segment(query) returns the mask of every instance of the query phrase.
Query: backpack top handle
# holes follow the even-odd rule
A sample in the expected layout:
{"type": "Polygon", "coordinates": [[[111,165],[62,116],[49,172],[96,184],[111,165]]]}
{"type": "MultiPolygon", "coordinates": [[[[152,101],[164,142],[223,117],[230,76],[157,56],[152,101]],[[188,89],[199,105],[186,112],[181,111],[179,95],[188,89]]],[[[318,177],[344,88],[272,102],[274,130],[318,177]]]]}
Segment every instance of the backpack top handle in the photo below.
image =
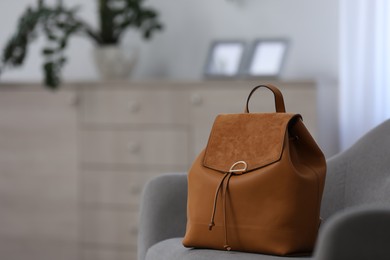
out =
{"type": "Polygon", "coordinates": [[[277,113],[284,113],[286,112],[284,102],[283,96],[280,90],[276,87],[270,84],[266,84],[268,85],[260,85],[255,87],[250,93],[247,99],[245,110],[244,112],[247,113],[249,113],[249,102],[251,97],[256,90],[262,87],[266,88],[272,91],[274,95],[275,99],[275,108],[277,113]]]}

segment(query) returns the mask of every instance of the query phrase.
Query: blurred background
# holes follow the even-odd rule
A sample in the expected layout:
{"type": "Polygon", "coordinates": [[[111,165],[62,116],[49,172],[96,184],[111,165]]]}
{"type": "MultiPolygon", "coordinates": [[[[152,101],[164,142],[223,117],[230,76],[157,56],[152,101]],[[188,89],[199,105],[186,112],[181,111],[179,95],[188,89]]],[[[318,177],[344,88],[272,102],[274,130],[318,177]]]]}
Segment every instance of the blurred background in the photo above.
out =
{"type": "MultiPolygon", "coordinates": [[[[136,259],[138,209],[143,185],[152,177],[163,173],[187,171],[195,157],[206,144],[213,120],[218,113],[242,113],[248,92],[256,85],[269,82],[280,87],[284,95],[287,111],[302,114],[306,125],[328,158],[346,149],[373,127],[390,117],[389,62],[389,5],[387,0],[294,0],[232,0],[198,1],[72,0],[39,2],[34,0],[1,0],[0,5],[0,50],[2,55],[0,81],[0,258],[10,260],[82,259],[109,260],[136,259]],[[243,60],[249,60],[252,43],[263,39],[284,39],[288,44],[281,71],[272,77],[263,78],[238,72],[232,76],[205,77],[211,48],[216,41],[240,41],[245,45],[243,60]]],[[[252,99],[251,112],[273,111],[273,97],[265,91],[252,99]]]]}
{"type": "MultiPolygon", "coordinates": [[[[178,79],[187,80],[197,80],[202,79],[202,73],[208,49],[212,40],[221,39],[239,39],[251,41],[257,38],[287,37],[291,42],[291,48],[283,75],[287,78],[311,78],[326,77],[336,79],[338,75],[339,7],[339,1],[310,1],[300,0],[292,2],[280,0],[273,1],[227,0],[208,1],[202,0],[196,2],[164,0],[166,1],[147,0],[144,5],[150,6],[158,11],[165,28],[161,33],[156,33],[151,41],[143,42],[139,33],[131,29],[126,32],[123,38],[122,44],[126,49],[134,45],[140,48],[140,58],[132,76],[133,80],[140,80],[153,78],[174,80],[178,79]]],[[[67,52],[70,59],[64,70],[64,77],[69,80],[95,80],[99,78],[90,55],[95,45],[85,37],[72,37],[67,52]]],[[[21,0],[16,2],[10,1],[1,1],[2,19],[0,36],[2,47],[7,39],[14,32],[18,19],[28,5],[37,2],[32,0],[21,0]]],[[[41,81],[41,68],[37,65],[41,59],[40,50],[40,41],[44,37],[40,37],[35,44],[31,45],[30,55],[23,68],[7,72],[2,76],[2,80],[30,80],[41,81]]],[[[85,20],[98,27],[97,0],[84,1],[76,0],[65,0],[63,4],[70,7],[80,6],[79,14],[85,20]]],[[[54,0],[45,0],[48,4],[58,2],[54,0]]]]}

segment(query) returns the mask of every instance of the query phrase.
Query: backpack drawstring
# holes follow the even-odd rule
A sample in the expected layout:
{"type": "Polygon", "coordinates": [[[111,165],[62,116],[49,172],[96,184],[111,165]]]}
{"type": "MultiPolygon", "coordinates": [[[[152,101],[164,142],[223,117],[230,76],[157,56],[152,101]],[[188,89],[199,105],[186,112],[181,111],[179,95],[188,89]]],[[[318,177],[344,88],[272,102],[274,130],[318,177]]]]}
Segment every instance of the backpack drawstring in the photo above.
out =
{"type": "Polygon", "coordinates": [[[228,175],[226,182],[226,184],[223,190],[223,214],[224,238],[224,243],[225,241],[224,248],[228,251],[232,250],[228,243],[227,224],[226,204],[227,199],[228,187],[230,179],[232,175],[231,171],[228,175]]]}
{"type": "Polygon", "coordinates": [[[224,237],[224,243],[225,241],[224,248],[228,251],[232,250],[231,249],[231,248],[228,244],[227,223],[226,205],[228,189],[229,182],[232,175],[232,172],[227,172],[229,173],[225,173],[218,186],[214,197],[214,202],[211,219],[209,226],[209,230],[211,231],[213,226],[215,225],[214,221],[217,203],[218,197],[219,192],[223,186],[222,200],[223,206],[223,217],[224,237]]]}
{"type": "Polygon", "coordinates": [[[221,188],[224,181],[228,175],[228,173],[226,173],[220,182],[216,190],[216,193],[215,193],[213,206],[211,220],[209,226],[209,230],[211,231],[213,226],[215,225],[214,221],[216,210],[216,206],[219,192],[221,188]]]}
{"type": "Polygon", "coordinates": [[[215,193],[213,206],[210,224],[209,225],[209,230],[211,231],[213,227],[214,226],[215,226],[214,220],[216,211],[218,196],[219,192],[223,186],[222,202],[223,206],[223,217],[224,239],[224,249],[228,251],[232,250],[228,243],[227,221],[226,207],[226,203],[228,194],[228,189],[230,178],[231,178],[233,174],[241,174],[247,170],[247,163],[243,161],[238,161],[232,165],[229,171],[230,172],[226,172],[221,180],[218,185],[215,193]],[[235,167],[240,164],[244,164],[244,168],[240,169],[235,169],[235,167]]]}

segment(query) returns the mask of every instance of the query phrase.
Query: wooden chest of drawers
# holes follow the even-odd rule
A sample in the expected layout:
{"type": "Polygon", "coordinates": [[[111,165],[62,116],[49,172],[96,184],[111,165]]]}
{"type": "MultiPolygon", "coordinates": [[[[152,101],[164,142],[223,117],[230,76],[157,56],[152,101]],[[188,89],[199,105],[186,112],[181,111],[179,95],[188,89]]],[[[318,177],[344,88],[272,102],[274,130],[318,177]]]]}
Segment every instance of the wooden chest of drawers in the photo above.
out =
{"type": "MultiPolygon", "coordinates": [[[[97,260],[135,260],[136,256],[139,201],[144,184],[155,175],[171,172],[186,172],[197,154],[205,147],[214,118],[221,113],[238,113],[243,112],[248,92],[260,82],[252,81],[207,81],[207,82],[91,83],[65,85],[59,93],[51,93],[39,86],[25,86],[1,88],[0,135],[0,148],[2,167],[0,192],[6,195],[0,203],[0,210],[7,213],[0,220],[0,236],[7,253],[0,253],[0,258],[41,260],[62,259],[97,260]],[[34,249],[23,253],[15,244],[22,244],[34,249]]],[[[272,82],[283,91],[287,111],[302,113],[306,125],[316,138],[317,132],[317,91],[314,81],[302,82],[272,82]]],[[[251,112],[261,112],[274,111],[273,97],[271,93],[263,90],[253,96],[250,106],[251,112]]]]}

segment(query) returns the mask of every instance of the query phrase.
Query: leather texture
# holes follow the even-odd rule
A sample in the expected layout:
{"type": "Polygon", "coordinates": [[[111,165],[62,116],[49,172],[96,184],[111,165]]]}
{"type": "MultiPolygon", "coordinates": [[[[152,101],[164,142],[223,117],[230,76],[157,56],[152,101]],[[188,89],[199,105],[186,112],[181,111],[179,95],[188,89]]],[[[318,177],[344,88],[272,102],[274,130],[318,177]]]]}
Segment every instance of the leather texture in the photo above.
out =
{"type": "Polygon", "coordinates": [[[271,114],[235,114],[219,115],[216,119],[209,138],[204,158],[204,166],[224,173],[229,171],[230,167],[237,161],[245,161],[247,164],[247,172],[256,169],[280,160],[283,151],[284,141],[286,134],[287,124],[294,119],[295,121],[301,116],[297,115],[282,113],[273,113],[271,114]]]}
{"type": "Polygon", "coordinates": [[[282,94],[274,85],[260,85],[250,92],[244,114],[221,114],[215,120],[206,149],[201,152],[194,162],[188,175],[187,225],[183,245],[187,247],[220,249],[279,255],[293,255],[309,253],[313,250],[320,223],[320,210],[326,172],[326,162],[323,154],[303,123],[300,114],[286,114],[282,94]],[[248,108],[249,100],[254,91],[261,87],[268,88],[274,93],[277,113],[250,113],[248,108]]]}

